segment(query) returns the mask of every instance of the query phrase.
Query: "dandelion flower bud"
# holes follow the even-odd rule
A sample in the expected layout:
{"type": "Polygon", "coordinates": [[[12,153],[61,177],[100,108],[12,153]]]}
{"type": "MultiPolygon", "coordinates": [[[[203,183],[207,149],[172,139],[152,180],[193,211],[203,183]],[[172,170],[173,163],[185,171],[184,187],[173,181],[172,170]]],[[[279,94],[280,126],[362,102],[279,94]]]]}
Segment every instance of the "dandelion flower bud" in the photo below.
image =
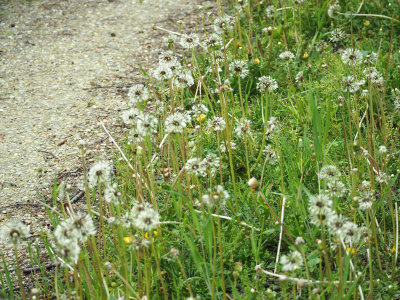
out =
{"type": "Polygon", "coordinates": [[[179,254],[179,250],[175,248],[171,248],[170,253],[171,257],[176,258],[179,254]]]}
{"type": "Polygon", "coordinates": [[[305,243],[305,240],[300,236],[296,238],[295,243],[296,245],[300,245],[305,243]]]}
{"type": "Polygon", "coordinates": [[[112,268],[112,264],[111,263],[107,261],[107,262],[104,263],[104,265],[109,272],[112,268]]]}
{"type": "Polygon", "coordinates": [[[252,177],[248,182],[248,184],[252,189],[256,189],[258,186],[258,182],[256,178],[252,177]]]}

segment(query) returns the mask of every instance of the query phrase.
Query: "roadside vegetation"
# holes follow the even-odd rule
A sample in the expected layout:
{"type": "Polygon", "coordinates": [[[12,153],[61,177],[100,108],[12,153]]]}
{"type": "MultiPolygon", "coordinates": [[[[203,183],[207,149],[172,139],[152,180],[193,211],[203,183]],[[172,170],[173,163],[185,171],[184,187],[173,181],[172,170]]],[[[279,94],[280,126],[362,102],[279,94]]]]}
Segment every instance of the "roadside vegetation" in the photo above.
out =
{"type": "MultiPolygon", "coordinates": [[[[3,238],[13,250],[16,258],[14,266],[3,265],[0,280],[5,298],[111,299],[204,299],[392,299],[400,296],[399,247],[400,157],[399,153],[400,65],[400,7],[397,1],[359,1],[286,0],[282,1],[233,0],[219,3],[215,10],[201,9],[202,21],[193,33],[172,32],[167,28],[154,27],[165,32],[165,51],[159,55],[159,64],[150,70],[142,70],[147,85],[133,84],[126,98],[131,107],[122,113],[121,122],[127,129],[127,137],[115,142],[115,161],[98,161],[92,166],[84,166],[86,211],[73,211],[67,186],[62,183],[54,186],[52,205],[45,205],[55,230],[41,236],[55,267],[53,272],[47,271],[34,242],[29,246],[32,265],[38,266],[42,276],[34,290],[14,290],[14,286],[22,286],[18,260],[18,246],[28,234],[24,223],[8,223],[1,229],[3,238]]],[[[83,141],[81,149],[84,163],[85,146],[83,141]]],[[[105,126],[105,134],[113,139],[105,126]]]]}

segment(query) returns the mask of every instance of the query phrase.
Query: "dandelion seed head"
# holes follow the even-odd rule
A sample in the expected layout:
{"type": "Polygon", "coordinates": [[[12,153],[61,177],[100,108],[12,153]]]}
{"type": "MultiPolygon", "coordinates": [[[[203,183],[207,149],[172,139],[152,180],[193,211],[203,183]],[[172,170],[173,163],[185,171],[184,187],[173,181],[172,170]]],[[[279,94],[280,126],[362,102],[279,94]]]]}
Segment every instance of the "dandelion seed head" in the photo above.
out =
{"type": "Polygon", "coordinates": [[[326,192],[332,197],[340,198],[344,196],[345,195],[347,190],[345,184],[338,180],[331,180],[333,181],[328,181],[327,185],[327,189],[326,192]]]}
{"type": "Polygon", "coordinates": [[[233,76],[238,76],[241,78],[245,78],[249,73],[248,67],[247,66],[247,62],[239,60],[235,60],[230,63],[229,68],[232,77],[233,76]]]}
{"type": "Polygon", "coordinates": [[[115,182],[113,185],[110,185],[105,189],[104,194],[104,199],[107,203],[111,203],[116,205],[120,204],[120,200],[121,194],[118,190],[118,186],[115,182]]]}
{"type": "Polygon", "coordinates": [[[215,32],[220,34],[223,33],[230,31],[233,27],[234,21],[231,16],[226,15],[225,16],[219,17],[214,19],[213,26],[215,32]]]}
{"type": "Polygon", "coordinates": [[[88,184],[90,188],[93,188],[98,185],[103,185],[107,186],[109,183],[111,178],[112,166],[110,162],[106,161],[101,161],[94,164],[89,171],[88,176],[88,184]]]}
{"type": "Polygon", "coordinates": [[[333,18],[335,13],[336,13],[336,11],[340,10],[340,6],[338,1],[336,1],[336,2],[328,7],[327,13],[330,18],[333,18]]]}
{"type": "Polygon", "coordinates": [[[183,35],[180,40],[180,42],[181,46],[185,49],[192,49],[199,45],[199,38],[197,34],[192,33],[188,35],[183,35]]]}
{"type": "Polygon", "coordinates": [[[286,255],[282,255],[281,260],[280,258],[280,263],[282,266],[282,270],[285,272],[292,272],[296,270],[301,268],[303,264],[303,259],[301,255],[298,251],[292,251],[290,254],[286,255]]]}
{"type": "Polygon", "coordinates": [[[341,175],[338,169],[333,165],[326,165],[322,167],[318,175],[321,180],[331,181],[335,181],[339,179],[340,175],[341,175]]]}
{"type": "Polygon", "coordinates": [[[185,128],[186,128],[189,121],[184,113],[180,112],[177,112],[173,114],[168,116],[165,121],[165,131],[168,133],[182,133],[185,128]]]}
{"type": "Polygon", "coordinates": [[[344,64],[351,66],[355,66],[361,64],[363,60],[363,56],[360,50],[352,48],[348,48],[342,53],[341,58],[344,64]]]}
{"type": "Polygon", "coordinates": [[[359,208],[362,210],[366,210],[372,207],[372,205],[375,200],[374,194],[370,191],[366,190],[365,191],[361,191],[359,194],[359,196],[354,197],[354,200],[358,202],[359,208]]]}
{"type": "Polygon", "coordinates": [[[330,32],[330,39],[328,39],[332,42],[338,42],[342,41],[345,37],[344,33],[341,29],[337,28],[330,32]]]}
{"type": "Polygon", "coordinates": [[[263,76],[261,77],[260,77],[258,82],[257,84],[257,88],[261,93],[265,93],[266,91],[271,92],[272,92],[278,88],[278,84],[277,84],[276,80],[269,76],[263,76]]]}
{"type": "Polygon", "coordinates": [[[244,118],[242,118],[238,123],[235,128],[234,131],[239,138],[242,138],[246,136],[251,134],[251,121],[244,118]]]}
{"type": "Polygon", "coordinates": [[[207,174],[207,166],[204,161],[199,158],[190,158],[186,163],[184,167],[187,173],[192,175],[205,177],[207,174]]]}
{"type": "Polygon", "coordinates": [[[125,110],[122,114],[122,119],[125,124],[130,125],[135,125],[137,120],[142,114],[143,113],[136,108],[130,108],[132,109],[125,110]]]}
{"type": "Polygon", "coordinates": [[[212,49],[222,46],[222,39],[220,35],[215,33],[211,33],[204,41],[204,44],[207,48],[212,49]]]}
{"type": "Polygon", "coordinates": [[[173,77],[173,73],[169,65],[167,64],[160,64],[157,68],[152,71],[152,74],[156,80],[163,81],[171,79],[173,77]]]}
{"type": "Polygon", "coordinates": [[[282,52],[279,56],[279,58],[283,60],[288,62],[294,59],[295,57],[295,55],[290,51],[286,51],[282,52]]]}
{"type": "Polygon", "coordinates": [[[215,131],[222,131],[225,129],[226,125],[226,124],[225,120],[221,117],[215,116],[214,118],[209,120],[207,124],[207,126],[210,130],[215,131]]]}
{"type": "Polygon", "coordinates": [[[135,84],[129,89],[128,94],[129,101],[130,105],[134,105],[138,103],[142,102],[148,99],[149,98],[149,94],[147,89],[144,85],[140,84],[135,84]]]}
{"type": "Polygon", "coordinates": [[[7,248],[10,248],[14,246],[14,244],[18,245],[23,239],[29,236],[29,231],[27,226],[21,222],[16,220],[11,220],[1,225],[0,232],[0,239],[7,248]]]}
{"type": "Polygon", "coordinates": [[[274,149],[273,149],[271,145],[266,145],[263,151],[263,155],[264,155],[266,160],[270,165],[274,165],[279,161],[279,157],[276,153],[274,149]]]}

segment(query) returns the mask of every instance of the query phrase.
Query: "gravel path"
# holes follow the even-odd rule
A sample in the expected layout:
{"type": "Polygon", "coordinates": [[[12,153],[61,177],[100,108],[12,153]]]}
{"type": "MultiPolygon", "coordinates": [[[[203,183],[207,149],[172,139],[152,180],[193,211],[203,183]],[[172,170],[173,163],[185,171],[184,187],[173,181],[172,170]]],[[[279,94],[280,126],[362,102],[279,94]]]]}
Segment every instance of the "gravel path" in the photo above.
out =
{"type": "Polygon", "coordinates": [[[105,119],[112,132],[117,130],[119,111],[125,107],[126,89],[135,82],[140,81],[139,65],[147,66],[149,49],[154,58],[165,33],[151,29],[154,24],[171,29],[178,29],[177,20],[187,19],[183,22],[190,27],[190,21],[187,17],[197,6],[199,0],[147,0],[143,1],[133,0],[37,0],[32,2],[12,1],[3,6],[3,12],[0,16],[0,202],[0,207],[11,204],[31,202],[37,195],[37,190],[47,190],[55,177],[73,173],[80,164],[79,157],[78,140],[83,139],[92,145],[92,155],[95,160],[107,145],[104,133],[98,123],[97,118],[105,119]]]}

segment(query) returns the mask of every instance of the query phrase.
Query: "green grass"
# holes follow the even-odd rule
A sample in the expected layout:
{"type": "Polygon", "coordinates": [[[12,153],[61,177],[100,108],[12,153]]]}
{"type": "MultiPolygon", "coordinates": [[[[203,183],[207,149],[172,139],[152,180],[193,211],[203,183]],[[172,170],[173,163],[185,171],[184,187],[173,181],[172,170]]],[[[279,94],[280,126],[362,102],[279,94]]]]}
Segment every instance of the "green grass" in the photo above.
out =
{"type": "MultiPolygon", "coordinates": [[[[85,181],[87,212],[94,222],[98,233],[73,242],[83,249],[75,259],[68,253],[61,253],[62,240],[47,236],[44,241],[52,259],[63,263],[51,274],[43,272],[42,280],[36,284],[43,297],[60,296],[97,299],[116,299],[121,296],[133,299],[182,299],[190,297],[209,299],[390,299],[400,297],[398,252],[399,154],[399,120],[400,92],[394,91],[399,85],[399,7],[396,1],[342,1],[332,17],[327,14],[332,2],[317,0],[297,4],[293,1],[250,1],[240,5],[236,0],[218,5],[218,16],[202,11],[203,21],[195,31],[203,42],[213,33],[213,21],[220,16],[230,16],[232,28],[220,34],[223,46],[184,49],[179,45],[180,33],[176,33],[177,41],[166,45],[180,60],[178,65],[194,79],[190,85],[182,85],[170,78],[159,79],[156,71],[142,70],[149,83],[145,89],[149,95],[134,105],[142,116],[124,119],[132,134],[117,143],[113,168],[103,167],[102,174],[91,171],[85,181]],[[193,112],[186,120],[177,120],[186,126],[178,133],[170,133],[169,117],[180,112],[193,112]],[[261,91],[257,86],[260,76],[271,76],[279,87],[272,91],[261,91]],[[231,66],[234,60],[243,61],[248,73],[241,78],[231,66]],[[351,48],[359,50],[354,57],[356,64],[346,64],[342,52],[351,48]],[[226,123],[222,131],[214,131],[207,123],[218,116],[226,123]],[[118,202],[109,203],[111,182],[117,184],[118,202]],[[197,158],[203,159],[213,154],[210,161],[189,169],[185,168],[197,158]],[[342,40],[332,42],[330,32],[336,29],[343,30],[342,40]],[[343,218],[345,226],[334,228],[334,216],[343,218]],[[294,58],[286,61],[279,56],[285,51],[292,51],[294,58]],[[143,115],[155,117],[148,127],[143,127],[143,115]],[[150,215],[146,226],[138,220],[144,216],[144,210],[150,215]],[[138,129],[144,137],[138,142],[132,135],[138,129]],[[355,82],[346,86],[344,76],[353,76],[355,82]],[[194,105],[204,104],[203,112],[192,111],[194,105]],[[237,130],[242,119],[248,120],[247,127],[237,130]],[[137,211],[128,218],[124,215],[135,207],[137,211]],[[218,63],[215,58],[218,51],[223,53],[218,63]],[[378,54],[367,61],[372,52],[378,54]],[[370,71],[374,65],[378,73],[370,71]]],[[[46,208],[55,228],[71,214],[60,202],[69,203],[69,194],[55,187],[53,209],[46,208]]],[[[13,287],[9,272],[0,278],[3,286],[13,287]]],[[[34,264],[40,262],[39,255],[32,250],[34,264]]]]}

